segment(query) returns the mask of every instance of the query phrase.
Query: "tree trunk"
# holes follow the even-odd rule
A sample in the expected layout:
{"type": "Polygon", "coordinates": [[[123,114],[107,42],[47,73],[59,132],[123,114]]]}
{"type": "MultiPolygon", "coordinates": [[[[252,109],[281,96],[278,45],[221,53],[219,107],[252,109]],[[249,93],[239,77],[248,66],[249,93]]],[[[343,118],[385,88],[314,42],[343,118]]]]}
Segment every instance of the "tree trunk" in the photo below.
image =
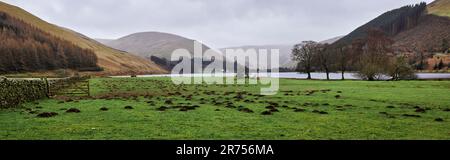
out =
{"type": "Polygon", "coordinates": [[[307,73],[308,75],[307,79],[310,80],[312,79],[311,74],[311,72],[309,70],[307,73]]]}
{"type": "Polygon", "coordinates": [[[342,80],[345,80],[345,71],[343,69],[342,74],[342,80]]]}
{"type": "Polygon", "coordinates": [[[326,71],[327,80],[331,80],[330,79],[329,73],[330,75],[329,71],[326,71]]]}

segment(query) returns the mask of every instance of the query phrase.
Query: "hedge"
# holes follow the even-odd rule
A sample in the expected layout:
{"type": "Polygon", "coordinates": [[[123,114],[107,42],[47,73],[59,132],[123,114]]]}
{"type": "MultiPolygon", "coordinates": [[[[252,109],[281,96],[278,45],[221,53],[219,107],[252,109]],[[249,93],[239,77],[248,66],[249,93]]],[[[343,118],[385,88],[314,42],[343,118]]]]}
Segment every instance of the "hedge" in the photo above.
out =
{"type": "Polygon", "coordinates": [[[9,108],[16,107],[23,103],[33,101],[47,97],[47,90],[46,86],[45,81],[35,80],[14,80],[0,79],[0,108],[9,108]]]}

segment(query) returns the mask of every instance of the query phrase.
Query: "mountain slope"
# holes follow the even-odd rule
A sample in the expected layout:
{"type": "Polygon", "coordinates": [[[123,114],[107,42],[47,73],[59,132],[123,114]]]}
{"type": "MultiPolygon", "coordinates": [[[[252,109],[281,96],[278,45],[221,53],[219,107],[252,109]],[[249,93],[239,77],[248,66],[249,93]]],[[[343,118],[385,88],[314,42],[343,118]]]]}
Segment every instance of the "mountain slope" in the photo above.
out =
{"type": "Polygon", "coordinates": [[[18,7],[7,4],[3,2],[0,2],[0,11],[4,12],[37,28],[50,34],[54,36],[70,42],[81,48],[88,49],[92,50],[96,55],[98,59],[98,65],[104,69],[106,74],[125,74],[130,72],[147,73],[165,73],[166,71],[157,65],[150,61],[127,53],[123,52],[107,47],[100,43],[85,36],[71,30],[54,25],[46,22],[33,15],[18,7]]]}
{"type": "Polygon", "coordinates": [[[345,36],[339,36],[329,39],[319,42],[319,43],[326,44],[332,44],[339,40],[343,38],[345,36]]]}
{"type": "MultiPolygon", "coordinates": [[[[176,35],[167,33],[155,32],[142,32],[140,33],[136,33],[117,39],[118,40],[102,41],[106,45],[116,49],[126,51],[135,54],[139,56],[148,58],[152,56],[155,56],[160,58],[164,58],[168,60],[171,58],[171,53],[177,49],[187,49],[190,53],[194,53],[194,40],[183,37],[176,35]]],[[[204,45],[203,44],[203,51],[210,48],[204,45]]]]}
{"type": "Polygon", "coordinates": [[[99,71],[100,69],[97,65],[97,56],[90,50],[78,47],[69,42],[53,36],[40,30],[13,17],[6,13],[0,11],[0,51],[1,55],[0,62],[0,74],[27,72],[35,72],[45,70],[68,69],[83,71],[99,71]]]}
{"type": "Polygon", "coordinates": [[[366,37],[366,31],[371,28],[377,28],[383,31],[394,40],[394,49],[398,52],[412,52],[417,49],[424,50],[428,50],[431,52],[435,52],[440,50],[443,39],[450,39],[450,20],[449,16],[450,0],[437,0],[428,5],[424,3],[402,7],[385,13],[364,25],[358,28],[346,36],[335,43],[333,45],[337,46],[348,45],[354,40],[366,37]]]}
{"type": "MultiPolygon", "coordinates": [[[[136,33],[120,38],[116,40],[99,40],[99,42],[102,42],[106,45],[116,49],[126,51],[128,52],[144,58],[150,59],[161,66],[168,70],[170,70],[178,63],[174,62],[170,62],[171,56],[173,52],[178,49],[187,49],[192,55],[194,52],[194,44],[195,40],[190,39],[180,36],[168,33],[156,32],[139,32],[141,33],[136,33]]],[[[224,58],[221,53],[215,51],[216,58],[216,62],[224,64],[224,58]]],[[[203,53],[210,49],[207,45],[202,44],[202,48],[203,53]]],[[[208,66],[211,63],[207,62],[203,62],[204,67],[208,66]]],[[[199,72],[202,70],[195,70],[195,72],[199,72]]],[[[222,66],[215,66],[218,67],[224,67],[222,66]]]]}
{"type": "Polygon", "coordinates": [[[385,32],[389,36],[394,36],[399,33],[404,31],[415,27],[419,23],[418,20],[421,14],[425,11],[426,5],[427,4],[423,3],[413,6],[406,6],[396,9],[387,12],[379,16],[365,24],[359,27],[333,44],[339,46],[345,45],[349,45],[353,40],[358,39],[365,38],[369,29],[376,28],[381,30],[385,32]]]}
{"type": "Polygon", "coordinates": [[[254,49],[257,51],[261,49],[266,49],[270,52],[271,49],[279,49],[280,57],[280,67],[285,68],[292,68],[296,65],[295,64],[292,60],[291,55],[292,47],[295,45],[247,45],[249,46],[230,47],[220,49],[221,52],[225,53],[226,49],[243,49],[244,51],[250,49],[254,49]]]}
{"type": "Polygon", "coordinates": [[[420,22],[418,26],[409,30],[400,33],[396,35],[393,39],[395,42],[393,46],[397,51],[404,52],[414,52],[415,49],[425,50],[433,52],[438,52],[442,50],[442,41],[445,39],[450,40],[450,19],[447,17],[441,17],[433,15],[425,15],[420,18],[420,22]]]}
{"type": "Polygon", "coordinates": [[[429,4],[427,8],[428,9],[428,13],[431,14],[435,15],[440,16],[450,17],[450,0],[437,0],[432,3],[429,4]]]}

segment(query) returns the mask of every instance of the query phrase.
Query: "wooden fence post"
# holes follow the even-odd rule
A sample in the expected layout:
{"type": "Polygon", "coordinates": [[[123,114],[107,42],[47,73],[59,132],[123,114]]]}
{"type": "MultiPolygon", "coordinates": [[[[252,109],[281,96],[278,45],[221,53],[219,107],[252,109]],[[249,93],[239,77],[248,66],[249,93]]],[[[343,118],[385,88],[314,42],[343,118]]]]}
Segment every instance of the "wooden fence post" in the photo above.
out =
{"type": "Polygon", "coordinates": [[[48,80],[46,76],[44,79],[43,79],[46,86],[46,94],[49,99],[51,92],[50,94],[50,90],[48,80]]]}
{"type": "Polygon", "coordinates": [[[87,82],[88,96],[89,98],[90,96],[90,85],[89,80],[88,78],[87,82]]]}

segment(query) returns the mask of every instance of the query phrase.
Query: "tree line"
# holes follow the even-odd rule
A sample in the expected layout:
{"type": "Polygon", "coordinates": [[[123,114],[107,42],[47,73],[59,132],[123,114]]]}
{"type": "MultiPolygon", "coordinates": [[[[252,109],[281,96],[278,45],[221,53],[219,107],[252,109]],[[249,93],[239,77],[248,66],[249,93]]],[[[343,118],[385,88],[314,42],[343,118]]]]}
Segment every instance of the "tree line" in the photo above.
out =
{"type": "Polygon", "coordinates": [[[315,71],[321,71],[325,72],[328,80],[330,79],[329,73],[333,72],[340,71],[344,80],[346,71],[357,71],[359,77],[365,80],[376,80],[385,77],[392,77],[392,80],[409,79],[414,79],[415,77],[413,66],[409,65],[407,57],[394,55],[392,48],[393,41],[381,29],[369,29],[365,38],[356,39],[349,45],[336,46],[327,44],[323,44],[312,41],[305,41],[300,44],[295,45],[292,51],[292,57],[294,61],[298,62],[297,71],[307,73],[308,75],[307,79],[311,79],[311,73],[315,71]]]}
{"type": "Polygon", "coordinates": [[[63,69],[71,69],[83,71],[97,71],[101,69],[97,66],[97,58],[94,52],[90,50],[81,48],[68,41],[66,41],[51,35],[20,20],[10,16],[4,12],[0,12],[0,57],[0,73],[22,72],[33,71],[63,69]]]}

